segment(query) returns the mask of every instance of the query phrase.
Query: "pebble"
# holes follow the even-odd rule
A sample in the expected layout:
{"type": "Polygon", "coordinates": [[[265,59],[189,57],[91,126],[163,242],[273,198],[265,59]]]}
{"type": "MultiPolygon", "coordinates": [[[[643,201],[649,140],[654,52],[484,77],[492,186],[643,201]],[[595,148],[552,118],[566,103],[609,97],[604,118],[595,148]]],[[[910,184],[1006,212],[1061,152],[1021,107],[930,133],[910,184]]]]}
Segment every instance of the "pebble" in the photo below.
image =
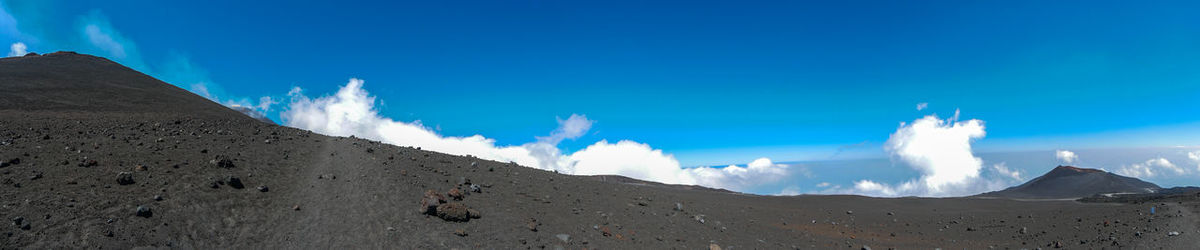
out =
{"type": "Polygon", "coordinates": [[[566,234],[558,234],[554,236],[564,243],[570,243],[570,235],[566,234]]]}
{"type": "Polygon", "coordinates": [[[1180,232],[1176,231],[1172,231],[1168,233],[1168,236],[1177,236],[1181,234],[1180,232]]]}
{"type": "Polygon", "coordinates": [[[264,185],[256,187],[258,188],[256,189],[261,192],[268,192],[269,190],[270,189],[266,186],[264,185]]]}
{"type": "Polygon", "coordinates": [[[240,179],[240,178],[232,176],[227,176],[225,181],[227,185],[228,185],[236,189],[240,189],[244,188],[244,186],[240,179]]]}
{"type": "Polygon", "coordinates": [[[148,218],[152,216],[152,212],[150,208],[148,207],[138,205],[136,209],[135,214],[136,216],[148,218]]]}
{"type": "Polygon", "coordinates": [[[134,182],[133,178],[133,174],[129,172],[121,172],[117,174],[117,180],[118,184],[122,185],[126,185],[133,184],[134,182]]]}

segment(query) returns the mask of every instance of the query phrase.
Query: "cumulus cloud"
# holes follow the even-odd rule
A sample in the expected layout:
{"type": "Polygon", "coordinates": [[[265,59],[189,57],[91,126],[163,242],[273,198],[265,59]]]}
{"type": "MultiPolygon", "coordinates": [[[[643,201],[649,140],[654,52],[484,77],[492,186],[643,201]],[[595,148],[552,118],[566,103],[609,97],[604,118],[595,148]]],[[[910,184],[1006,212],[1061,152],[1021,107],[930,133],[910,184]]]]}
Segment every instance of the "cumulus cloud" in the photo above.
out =
{"type": "Polygon", "coordinates": [[[1150,178],[1158,176],[1163,171],[1169,171],[1178,174],[1185,174],[1185,170],[1177,166],[1168,160],[1160,157],[1160,158],[1151,159],[1141,163],[1137,163],[1123,166],[1115,172],[1120,175],[1139,178],[1150,178]]]}
{"type": "Polygon", "coordinates": [[[1056,150],[1056,158],[1060,161],[1067,164],[1070,164],[1074,162],[1079,158],[1077,156],[1074,152],[1065,150],[1056,150]]]}
{"type": "Polygon", "coordinates": [[[377,140],[396,145],[419,147],[423,149],[458,155],[470,155],[490,160],[514,162],[524,166],[579,175],[621,175],[633,178],[672,184],[689,184],[743,191],[756,186],[780,181],[792,172],[789,165],[773,163],[770,159],[761,158],[745,165],[732,165],[718,168],[710,167],[685,168],[671,155],[644,143],[624,139],[613,143],[604,139],[573,153],[563,153],[557,146],[561,141],[576,139],[586,134],[594,122],[583,115],[574,114],[565,119],[558,119],[558,127],[547,136],[535,137],[535,141],[521,145],[502,146],[496,144],[495,140],[479,135],[462,137],[441,135],[417,121],[409,122],[397,121],[381,116],[375,105],[376,99],[363,88],[364,80],[352,79],[334,94],[313,98],[306,96],[300,88],[293,88],[288,94],[290,100],[280,117],[284,124],[324,134],[339,136],[355,136],[377,140]]]}
{"type": "Polygon", "coordinates": [[[929,190],[934,193],[941,193],[947,186],[961,184],[978,176],[983,160],[974,156],[971,150],[971,144],[974,140],[985,136],[984,126],[982,121],[975,119],[963,122],[952,120],[943,120],[931,115],[908,124],[903,124],[896,132],[891,135],[885,145],[885,150],[902,161],[914,167],[923,173],[922,181],[929,190]]]}
{"type": "Polygon", "coordinates": [[[17,42],[10,45],[10,51],[8,54],[9,57],[18,56],[22,56],[28,53],[26,44],[25,44],[21,42],[17,42]]]}
{"type": "MultiPolygon", "coordinates": [[[[973,155],[971,144],[986,135],[983,121],[975,119],[964,121],[958,121],[959,111],[953,117],[943,120],[933,114],[909,123],[902,123],[886,142],[884,148],[894,159],[920,172],[921,177],[896,184],[890,184],[869,180],[856,181],[851,189],[842,192],[882,196],[948,196],[965,195],[998,189],[1006,186],[1012,181],[1001,179],[991,179],[983,178],[983,160],[973,155]]],[[[1002,166],[994,167],[988,172],[995,176],[1020,177],[1020,173],[1002,166]]]]}
{"type": "Polygon", "coordinates": [[[928,107],[928,103],[924,102],[916,104],[916,109],[919,111],[926,109],[928,107]]]}

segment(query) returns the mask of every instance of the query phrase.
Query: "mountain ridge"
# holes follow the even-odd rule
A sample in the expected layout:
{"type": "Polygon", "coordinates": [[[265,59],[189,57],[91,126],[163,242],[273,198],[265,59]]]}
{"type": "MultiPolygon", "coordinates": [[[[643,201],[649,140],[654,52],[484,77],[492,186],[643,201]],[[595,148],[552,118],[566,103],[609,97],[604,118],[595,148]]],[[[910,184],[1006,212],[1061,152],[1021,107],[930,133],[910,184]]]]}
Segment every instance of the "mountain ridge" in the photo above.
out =
{"type": "Polygon", "coordinates": [[[1096,169],[1060,165],[1045,174],[1020,185],[1015,186],[998,191],[983,193],[974,197],[1014,198],[1023,199],[1057,199],[1086,197],[1098,194],[1115,193],[1153,193],[1162,188],[1158,185],[1135,178],[1123,176],[1096,169]]]}

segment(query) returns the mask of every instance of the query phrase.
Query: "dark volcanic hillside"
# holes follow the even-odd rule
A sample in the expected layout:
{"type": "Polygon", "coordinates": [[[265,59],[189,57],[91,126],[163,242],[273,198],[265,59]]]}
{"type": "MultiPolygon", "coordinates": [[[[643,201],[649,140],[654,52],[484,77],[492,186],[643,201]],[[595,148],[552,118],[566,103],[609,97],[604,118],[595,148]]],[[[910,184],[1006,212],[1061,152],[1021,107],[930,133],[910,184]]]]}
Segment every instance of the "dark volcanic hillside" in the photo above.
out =
{"type": "Polygon", "coordinates": [[[668,185],[608,176],[571,176],[472,157],[450,155],[349,137],[332,137],[258,121],[102,58],[72,54],[54,54],[45,56],[0,59],[0,219],[0,249],[83,248],[126,249],[141,247],[199,249],[472,249],[695,249],[716,248],[733,249],[936,248],[1033,248],[1066,245],[1081,248],[1130,247],[1149,248],[1193,246],[1200,238],[1197,202],[1162,203],[1154,215],[1142,213],[1146,206],[1131,204],[1087,204],[1070,201],[1020,201],[1004,199],[936,198],[875,198],[856,196],[758,196],[691,186],[668,185]],[[435,205],[431,213],[419,212],[423,200],[435,205]]]}
{"type": "Polygon", "coordinates": [[[1157,185],[1134,178],[1122,176],[1095,169],[1080,168],[1069,166],[1058,166],[1049,172],[1024,184],[999,191],[986,193],[978,196],[985,197],[995,197],[1033,199],[1056,199],[1088,197],[1096,194],[1115,193],[1151,193],[1161,188],[1157,185]]]}
{"type": "Polygon", "coordinates": [[[0,109],[32,111],[78,111],[120,113],[158,113],[175,115],[204,116],[216,118],[241,118],[245,116],[235,111],[184,90],[118,64],[104,58],[67,52],[57,52],[52,54],[4,58],[0,59],[0,109]]]}

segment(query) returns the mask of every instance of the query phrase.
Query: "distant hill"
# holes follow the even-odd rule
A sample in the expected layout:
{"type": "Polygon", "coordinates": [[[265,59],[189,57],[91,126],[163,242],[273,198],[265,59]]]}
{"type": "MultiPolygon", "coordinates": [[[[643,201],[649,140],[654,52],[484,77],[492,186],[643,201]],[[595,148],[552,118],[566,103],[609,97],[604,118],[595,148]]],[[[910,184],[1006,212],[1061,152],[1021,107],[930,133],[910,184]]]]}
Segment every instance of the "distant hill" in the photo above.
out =
{"type": "Polygon", "coordinates": [[[991,192],[978,195],[975,197],[988,197],[1034,199],[1055,199],[1088,197],[1096,194],[1111,193],[1152,193],[1162,188],[1157,185],[1134,178],[1122,176],[1096,169],[1081,168],[1070,166],[1058,166],[1049,172],[1026,183],[999,191],[991,192]]]}

